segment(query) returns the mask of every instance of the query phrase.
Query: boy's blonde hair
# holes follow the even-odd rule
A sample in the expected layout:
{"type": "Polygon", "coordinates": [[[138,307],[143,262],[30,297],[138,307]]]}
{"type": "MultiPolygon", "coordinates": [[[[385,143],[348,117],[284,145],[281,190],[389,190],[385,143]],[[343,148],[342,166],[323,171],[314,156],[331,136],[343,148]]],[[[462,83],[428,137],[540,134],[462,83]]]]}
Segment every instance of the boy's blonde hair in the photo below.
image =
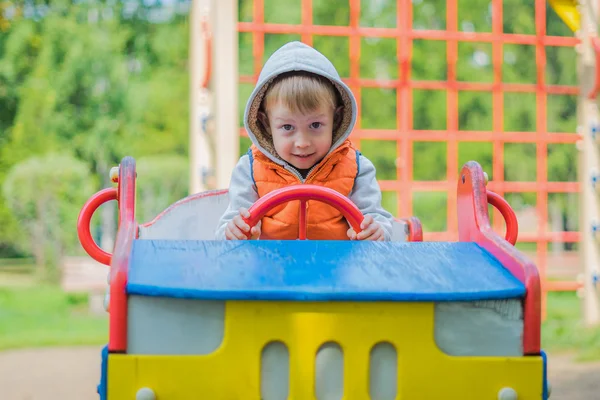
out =
{"type": "Polygon", "coordinates": [[[293,113],[299,112],[305,114],[314,111],[323,105],[335,110],[340,102],[338,93],[331,82],[325,78],[317,75],[303,72],[294,72],[279,76],[270,86],[265,96],[263,106],[264,111],[268,111],[269,107],[279,102],[286,107],[293,113]]]}

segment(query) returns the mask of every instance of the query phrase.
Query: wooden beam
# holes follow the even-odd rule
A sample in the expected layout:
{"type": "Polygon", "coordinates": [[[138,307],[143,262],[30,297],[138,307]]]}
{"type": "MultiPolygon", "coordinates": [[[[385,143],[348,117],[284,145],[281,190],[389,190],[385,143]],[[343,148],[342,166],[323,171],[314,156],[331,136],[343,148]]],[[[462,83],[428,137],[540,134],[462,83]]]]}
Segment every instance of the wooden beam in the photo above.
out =
{"type": "Polygon", "coordinates": [[[214,59],[213,78],[213,87],[215,111],[214,115],[215,129],[216,167],[216,189],[226,189],[229,185],[231,173],[239,158],[239,128],[240,124],[238,112],[238,34],[237,30],[238,14],[238,0],[219,0],[213,8],[213,15],[214,21],[213,28],[213,55],[214,59]]]}
{"type": "Polygon", "coordinates": [[[600,142],[599,117],[597,99],[591,99],[587,96],[591,89],[595,85],[596,69],[600,67],[595,61],[595,53],[590,38],[597,35],[596,25],[598,20],[597,7],[592,3],[599,0],[579,0],[579,10],[594,10],[594,13],[582,12],[580,29],[576,33],[582,43],[577,46],[578,70],[580,89],[578,100],[578,129],[581,139],[577,146],[579,153],[579,179],[581,183],[580,204],[581,255],[583,274],[583,287],[577,291],[583,299],[582,303],[584,319],[587,326],[592,326],[600,324],[600,303],[598,295],[598,286],[595,281],[600,265],[600,234],[594,232],[594,226],[600,223],[599,185],[593,185],[593,178],[600,170],[600,161],[599,146],[600,142]]]}

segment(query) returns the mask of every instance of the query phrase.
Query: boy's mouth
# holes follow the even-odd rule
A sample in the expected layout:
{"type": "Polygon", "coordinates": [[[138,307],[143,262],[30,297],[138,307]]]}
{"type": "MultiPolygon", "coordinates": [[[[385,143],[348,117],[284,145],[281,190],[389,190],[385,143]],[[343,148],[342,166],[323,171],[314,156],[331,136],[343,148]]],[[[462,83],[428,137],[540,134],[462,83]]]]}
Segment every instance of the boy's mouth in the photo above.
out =
{"type": "Polygon", "coordinates": [[[310,153],[312,154],[295,154],[293,155],[299,158],[307,158],[313,155],[315,153],[310,153]]]}

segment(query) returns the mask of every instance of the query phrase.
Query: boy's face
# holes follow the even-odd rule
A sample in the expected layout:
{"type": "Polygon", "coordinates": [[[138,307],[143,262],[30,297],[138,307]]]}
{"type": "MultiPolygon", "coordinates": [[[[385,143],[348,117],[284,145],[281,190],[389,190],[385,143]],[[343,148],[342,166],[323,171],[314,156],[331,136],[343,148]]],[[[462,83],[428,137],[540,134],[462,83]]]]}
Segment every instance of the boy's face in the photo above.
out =
{"type": "Polygon", "coordinates": [[[334,125],[334,110],[329,107],[322,106],[315,110],[306,114],[292,112],[280,102],[270,105],[266,115],[260,115],[261,120],[272,136],[275,149],[281,158],[298,169],[307,170],[322,160],[331,148],[334,125]]]}

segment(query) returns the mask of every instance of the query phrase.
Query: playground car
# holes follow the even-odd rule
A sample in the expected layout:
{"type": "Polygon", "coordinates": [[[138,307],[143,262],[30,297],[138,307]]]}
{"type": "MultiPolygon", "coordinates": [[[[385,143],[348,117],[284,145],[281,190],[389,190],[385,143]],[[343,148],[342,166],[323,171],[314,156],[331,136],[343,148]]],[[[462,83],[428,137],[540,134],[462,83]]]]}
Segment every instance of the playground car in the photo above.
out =
{"type": "MultiPolygon", "coordinates": [[[[108,345],[102,351],[102,373],[98,390],[101,400],[142,399],[176,400],[191,399],[437,399],[547,399],[546,358],[540,347],[540,281],[537,268],[514,247],[517,236],[517,220],[510,206],[500,196],[486,190],[487,179],[477,162],[468,162],[461,170],[457,191],[459,242],[424,242],[418,218],[395,219],[392,242],[294,240],[217,241],[212,238],[219,217],[228,205],[227,190],[195,194],[173,204],[149,223],[138,224],[135,219],[135,161],[127,156],[118,167],[117,188],[106,188],[90,198],[81,211],[78,228],[81,243],[91,257],[110,266],[109,327],[108,345]],[[119,227],[113,255],[103,251],[94,243],[90,230],[90,219],[99,205],[112,199],[119,202],[119,227]],[[504,239],[490,228],[487,204],[493,204],[505,218],[507,231],[504,239]]],[[[358,228],[363,216],[347,198],[321,187],[298,185],[270,193],[252,206],[250,224],[257,223],[268,209],[287,201],[323,201],[341,210],[351,225],[358,228]]]]}

